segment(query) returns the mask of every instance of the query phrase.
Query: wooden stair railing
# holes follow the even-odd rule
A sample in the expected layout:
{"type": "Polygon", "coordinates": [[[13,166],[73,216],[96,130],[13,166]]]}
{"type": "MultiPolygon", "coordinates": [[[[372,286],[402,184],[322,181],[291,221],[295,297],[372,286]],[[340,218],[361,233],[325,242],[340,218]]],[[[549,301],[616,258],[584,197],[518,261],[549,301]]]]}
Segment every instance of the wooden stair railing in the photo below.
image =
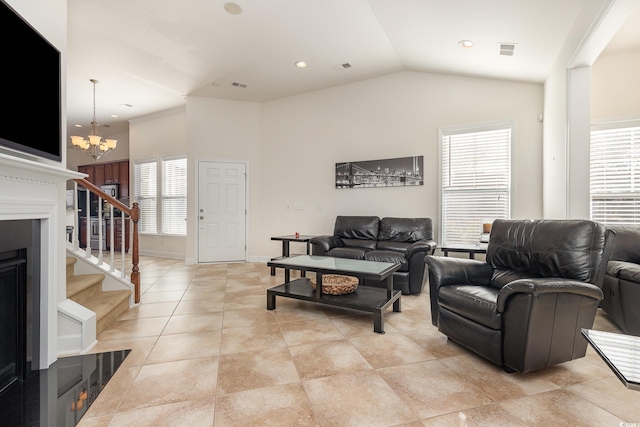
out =
{"type": "MultiPolygon", "coordinates": [[[[110,217],[113,218],[113,209],[116,208],[122,212],[123,228],[122,226],[122,257],[124,265],[125,244],[126,240],[125,229],[125,213],[131,221],[132,231],[132,268],[130,276],[130,280],[134,286],[134,300],[136,304],[140,302],[140,284],[139,261],[138,232],[138,222],[140,218],[140,211],[138,203],[133,203],[133,207],[128,207],[116,199],[109,195],[93,184],[85,179],[75,179],[76,184],[75,193],[77,194],[77,184],[85,188],[88,192],[96,194],[99,199],[99,218],[102,222],[102,200],[106,200],[111,206],[111,212],[110,217]]],[[[87,238],[87,256],[91,255],[89,238],[87,238]]],[[[99,248],[99,262],[102,262],[102,248],[99,248]]],[[[114,227],[111,227],[111,240],[113,243],[113,231],[114,227]]],[[[113,245],[111,246],[112,260],[112,269],[113,267],[113,245]]],[[[89,227],[90,213],[87,217],[87,227],[89,227]]],[[[87,194],[87,205],[88,207],[90,198],[87,194]]],[[[74,195],[76,203],[77,201],[77,195],[74,195]]],[[[75,220],[77,222],[77,214],[75,220]]],[[[73,244],[77,245],[77,241],[73,244]]],[[[123,268],[123,276],[125,274],[123,268]]],[[[100,227],[100,234],[102,229],[100,227]]]]}

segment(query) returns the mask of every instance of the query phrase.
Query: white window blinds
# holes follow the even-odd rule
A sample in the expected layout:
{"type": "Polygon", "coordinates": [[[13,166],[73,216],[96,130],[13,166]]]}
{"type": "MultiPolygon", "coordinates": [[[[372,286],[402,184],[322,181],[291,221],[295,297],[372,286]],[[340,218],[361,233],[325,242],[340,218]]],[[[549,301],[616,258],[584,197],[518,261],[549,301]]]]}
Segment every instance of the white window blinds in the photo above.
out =
{"type": "Polygon", "coordinates": [[[139,231],[143,234],[157,234],[186,235],[187,176],[187,158],[172,158],[161,160],[139,161],[135,162],[135,199],[139,203],[140,211],[139,231]]]}
{"type": "Polygon", "coordinates": [[[484,221],[500,218],[510,218],[510,160],[512,129],[512,123],[497,126],[460,130],[442,130],[441,152],[442,210],[442,234],[441,241],[445,244],[466,244],[478,242],[484,221]]]}
{"type": "Polygon", "coordinates": [[[151,233],[155,233],[157,230],[156,222],[157,214],[158,173],[157,168],[157,163],[153,161],[151,162],[136,162],[134,169],[135,176],[134,180],[135,198],[140,208],[140,220],[138,223],[138,229],[142,234],[151,233]]]}
{"type": "Polygon", "coordinates": [[[625,127],[591,130],[590,163],[591,220],[610,225],[625,225],[636,226],[640,225],[640,126],[629,126],[625,127]]]}
{"type": "Polygon", "coordinates": [[[162,233],[167,234],[186,235],[186,216],[187,194],[187,161],[185,157],[180,159],[163,160],[162,165],[163,188],[162,201],[162,233]]]}

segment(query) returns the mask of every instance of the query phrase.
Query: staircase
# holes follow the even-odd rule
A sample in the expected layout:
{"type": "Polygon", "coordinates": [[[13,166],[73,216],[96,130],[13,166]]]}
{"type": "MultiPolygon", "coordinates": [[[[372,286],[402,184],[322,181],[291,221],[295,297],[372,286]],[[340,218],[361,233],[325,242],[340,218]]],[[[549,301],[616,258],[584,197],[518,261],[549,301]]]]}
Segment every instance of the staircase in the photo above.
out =
{"type": "Polygon", "coordinates": [[[77,261],[76,257],[66,257],[66,280],[67,298],[87,308],[96,314],[96,337],[109,325],[119,317],[124,312],[129,308],[129,299],[132,292],[129,290],[124,290],[102,291],[102,282],[105,277],[103,273],[75,275],[74,270],[74,266],[77,261]]]}

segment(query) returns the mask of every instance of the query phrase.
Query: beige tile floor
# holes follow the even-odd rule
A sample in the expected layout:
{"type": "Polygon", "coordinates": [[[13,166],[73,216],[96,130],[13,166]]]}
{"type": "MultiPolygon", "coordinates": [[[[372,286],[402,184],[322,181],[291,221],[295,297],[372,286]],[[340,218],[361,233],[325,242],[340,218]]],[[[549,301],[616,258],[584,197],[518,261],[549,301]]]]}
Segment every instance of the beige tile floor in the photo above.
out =
{"type": "MultiPolygon", "coordinates": [[[[282,282],[282,270],[272,277],[266,264],[244,263],[185,266],[182,260],[141,257],[142,304],[129,310],[99,336],[94,352],[131,348],[132,352],[79,423],[81,427],[104,426],[403,426],[616,426],[640,425],[640,392],[627,390],[591,348],[584,358],[527,374],[510,374],[446,339],[430,324],[429,293],[402,297],[402,313],[388,312],[385,317],[385,334],[373,333],[372,315],[277,297],[276,310],[266,310],[266,289],[282,282]]],[[[594,329],[617,331],[604,313],[598,313],[594,329]]]]}

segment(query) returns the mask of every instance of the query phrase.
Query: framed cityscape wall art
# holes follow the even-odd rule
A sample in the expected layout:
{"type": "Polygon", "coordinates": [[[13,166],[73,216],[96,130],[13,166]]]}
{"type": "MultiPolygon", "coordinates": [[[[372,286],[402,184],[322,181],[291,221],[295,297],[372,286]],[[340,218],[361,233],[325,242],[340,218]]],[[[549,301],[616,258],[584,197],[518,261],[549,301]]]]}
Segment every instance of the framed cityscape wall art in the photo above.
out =
{"type": "Polygon", "coordinates": [[[335,186],[337,189],[354,188],[391,187],[410,186],[424,185],[423,160],[423,156],[408,157],[376,160],[342,162],[335,165],[335,186]]]}

